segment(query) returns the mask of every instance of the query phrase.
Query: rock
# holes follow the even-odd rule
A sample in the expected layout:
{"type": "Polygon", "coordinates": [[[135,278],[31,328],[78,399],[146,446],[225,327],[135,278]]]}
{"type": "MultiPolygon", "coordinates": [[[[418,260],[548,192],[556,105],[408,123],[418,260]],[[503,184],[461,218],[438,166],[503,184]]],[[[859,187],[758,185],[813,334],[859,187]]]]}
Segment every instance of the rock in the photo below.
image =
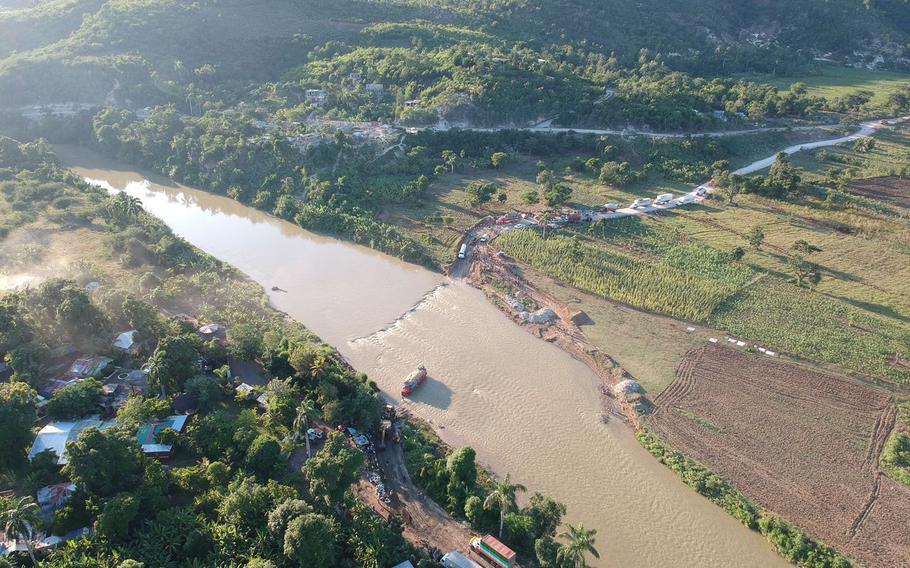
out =
{"type": "Polygon", "coordinates": [[[523,311],[518,316],[525,322],[536,324],[546,324],[556,319],[557,315],[551,308],[542,308],[532,312],[523,311]]]}
{"type": "Polygon", "coordinates": [[[635,398],[642,393],[643,390],[641,386],[637,381],[631,379],[627,379],[620,382],[613,387],[614,396],[620,399],[635,398]]]}

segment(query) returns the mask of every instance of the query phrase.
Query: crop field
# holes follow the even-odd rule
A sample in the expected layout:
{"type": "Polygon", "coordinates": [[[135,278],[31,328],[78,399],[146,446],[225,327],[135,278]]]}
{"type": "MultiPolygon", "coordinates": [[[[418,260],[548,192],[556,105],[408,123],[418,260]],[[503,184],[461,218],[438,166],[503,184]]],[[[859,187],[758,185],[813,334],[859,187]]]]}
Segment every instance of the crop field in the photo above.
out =
{"type": "Polygon", "coordinates": [[[501,250],[561,281],[581,289],[639,308],[687,320],[703,320],[711,314],[716,306],[735,292],[735,284],[702,276],[695,272],[663,263],[640,259],[614,251],[585,244],[575,238],[556,236],[545,239],[535,231],[512,231],[497,238],[495,242],[501,250]]]}
{"type": "Polygon", "coordinates": [[[910,82],[910,75],[907,74],[851,68],[840,65],[825,65],[820,68],[822,74],[816,75],[805,75],[794,77],[780,77],[758,76],[749,77],[749,80],[757,81],[773,85],[780,90],[788,90],[793,83],[801,82],[807,85],[809,94],[829,99],[840,97],[853,93],[859,90],[866,90],[874,92],[873,103],[879,104],[884,103],[889,95],[910,82]]]}
{"type": "Polygon", "coordinates": [[[910,565],[910,531],[906,530],[906,520],[910,514],[910,490],[881,475],[877,462],[895,420],[896,408],[889,393],[839,377],[814,371],[781,360],[719,346],[710,345],[691,351],[678,367],[676,381],[655,400],[655,409],[645,423],[672,446],[715,472],[755,502],[786,519],[869,568],[880,568],[910,565]]]}

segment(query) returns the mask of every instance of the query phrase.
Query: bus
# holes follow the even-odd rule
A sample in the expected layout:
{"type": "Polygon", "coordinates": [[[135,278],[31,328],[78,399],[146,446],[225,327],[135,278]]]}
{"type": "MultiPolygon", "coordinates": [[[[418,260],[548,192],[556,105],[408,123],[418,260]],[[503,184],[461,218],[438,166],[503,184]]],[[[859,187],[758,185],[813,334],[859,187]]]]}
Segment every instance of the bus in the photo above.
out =
{"type": "Polygon", "coordinates": [[[465,244],[462,244],[458,254],[458,259],[462,259],[466,258],[467,248],[467,243],[463,243],[465,244]]]}

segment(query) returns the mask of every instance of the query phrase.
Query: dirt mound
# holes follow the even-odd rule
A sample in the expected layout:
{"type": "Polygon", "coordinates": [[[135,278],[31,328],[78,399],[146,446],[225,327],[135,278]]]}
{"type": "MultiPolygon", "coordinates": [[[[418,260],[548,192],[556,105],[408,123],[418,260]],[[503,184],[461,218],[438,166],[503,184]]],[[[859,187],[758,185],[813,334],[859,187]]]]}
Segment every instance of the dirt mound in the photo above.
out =
{"type": "Polygon", "coordinates": [[[664,439],[685,454],[705,464],[753,500],[869,567],[910,566],[910,534],[906,520],[910,515],[910,491],[882,475],[877,467],[883,444],[894,425],[895,406],[889,393],[840,377],[817,372],[776,359],[713,345],[693,351],[678,367],[676,381],[655,400],[655,409],[645,421],[664,439]]]}

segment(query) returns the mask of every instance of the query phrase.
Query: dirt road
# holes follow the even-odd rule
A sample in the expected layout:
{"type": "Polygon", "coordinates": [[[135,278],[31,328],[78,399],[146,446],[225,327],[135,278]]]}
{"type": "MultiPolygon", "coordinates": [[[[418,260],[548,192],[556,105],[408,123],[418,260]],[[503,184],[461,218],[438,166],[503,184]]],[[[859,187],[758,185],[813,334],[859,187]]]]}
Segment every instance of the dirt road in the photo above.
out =
{"type": "Polygon", "coordinates": [[[435,550],[442,554],[456,549],[467,555],[471,538],[476,535],[465,526],[451,517],[437,504],[412,482],[405,465],[402,443],[390,443],[385,450],[376,452],[382,480],[386,489],[392,496],[387,504],[379,499],[375,485],[363,479],[356,488],[358,496],[384,518],[396,515],[403,519],[405,539],[414,545],[431,551],[435,550]]]}

